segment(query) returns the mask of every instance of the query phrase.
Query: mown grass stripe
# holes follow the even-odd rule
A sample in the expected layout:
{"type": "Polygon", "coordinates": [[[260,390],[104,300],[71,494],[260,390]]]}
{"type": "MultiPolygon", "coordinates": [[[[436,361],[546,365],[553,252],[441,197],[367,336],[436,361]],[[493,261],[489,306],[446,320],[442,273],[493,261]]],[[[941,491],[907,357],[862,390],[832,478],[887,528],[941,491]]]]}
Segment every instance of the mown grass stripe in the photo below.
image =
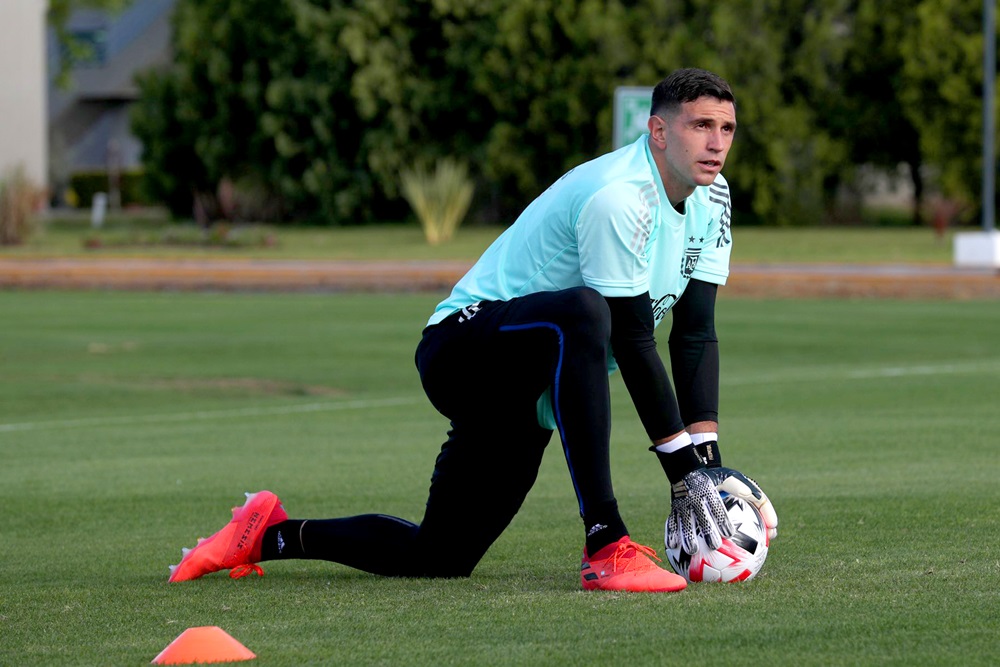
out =
{"type": "Polygon", "coordinates": [[[419,397],[398,397],[384,399],[362,400],[334,403],[313,403],[298,405],[274,406],[268,407],[262,406],[233,409],[196,411],[192,412],[99,417],[0,424],[0,432],[16,432],[51,429],[129,425],[237,418],[269,416],[342,410],[357,410],[395,406],[416,403],[423,399],[419,397]]]}

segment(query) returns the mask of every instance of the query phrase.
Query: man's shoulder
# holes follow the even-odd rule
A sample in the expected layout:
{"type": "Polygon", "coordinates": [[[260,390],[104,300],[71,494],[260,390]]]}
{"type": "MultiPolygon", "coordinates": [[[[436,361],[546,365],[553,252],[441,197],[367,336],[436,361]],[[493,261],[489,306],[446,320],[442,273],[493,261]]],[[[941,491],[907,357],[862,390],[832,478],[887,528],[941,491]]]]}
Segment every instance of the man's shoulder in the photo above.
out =
{"type": "Polygon", "coordinates": [[[691,201],[706,209],[711,210],[722,208],[725,209],[730,206],[730,191],[728,183],[720,173],[713,183],[707,186],[701,186],[697,187],[690,197],[691,201]]]}
{"type": "Polygon", "coordinates": [[[653,218],[653,212],[660,207],[660,196],[653,180],[631,179],[616,179],[605,182],[593,189],[587,198],[585,209],[587,215],[581,217],[578,223],[586,219],[600,222],[611,220],[619,223],[630,220],[642,224],[648,224],[653,218]]]}
{"type": "Polygon", "coordinates": [[[640,145],[633,144],[602,155],[581,164],[566,175],[581,182],[586,182],[592,186],[616,186],[620,184],[641,183],[653,180],[652,171],[645,157],[645,153],[640,145]]]}

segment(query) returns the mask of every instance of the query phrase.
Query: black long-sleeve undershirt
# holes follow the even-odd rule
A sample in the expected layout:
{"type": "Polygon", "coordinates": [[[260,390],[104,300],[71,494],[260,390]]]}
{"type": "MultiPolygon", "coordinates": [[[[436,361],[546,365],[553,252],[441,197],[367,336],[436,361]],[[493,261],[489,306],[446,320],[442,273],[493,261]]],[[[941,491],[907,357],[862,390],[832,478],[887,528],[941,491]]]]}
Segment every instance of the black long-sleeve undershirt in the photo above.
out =
{"type": "Polygon", "coordinates": [[[715,323],[715,308],[718,285],[692,279],[682,297],[672,309],[673,322],[668,342],[673,378],[676,389],[681,415],[686,425],[703,421],[718,421],[719,399],[719,349],[715,323]]]}
{"type": "Polygon", "coordinates": [[[718,421],[718,347],[714,323],[714,309],[717,286],[702,281],[692,280],[682,297],[672,308],[673,320],[669,342],[672,372],[679,393],[675,396],[667,371],[657,351],[651,301],[648,293],[630,297],[607,297],[612,322],[611,349],[640,419],[651,441],[661,440],[682,431],[685,425],[704,420],[718,421]]]}

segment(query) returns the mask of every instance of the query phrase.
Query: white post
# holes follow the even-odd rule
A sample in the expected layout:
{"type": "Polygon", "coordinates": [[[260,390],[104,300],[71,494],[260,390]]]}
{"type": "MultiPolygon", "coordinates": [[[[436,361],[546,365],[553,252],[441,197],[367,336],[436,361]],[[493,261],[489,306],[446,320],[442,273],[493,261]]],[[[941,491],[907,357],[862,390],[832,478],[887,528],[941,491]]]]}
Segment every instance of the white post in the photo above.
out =
{"type": "Polygon", "coordinates": [[[995,189],[996,159],[994,147],[995,143],[995,92],[996,70],[996,52],[995,35],[996,31],[995,0],[984,0],[983,22],[984,38],[983,121],[983,150],[982,221],[984,231],[989,232],[995,230],[995,189]]]}
{"type": "Polygon", "coordinates": [[[1000,268],[1000,233],[995,228],[995,199],[996,159],[994,147],[995,139],[996,34],[995,0],[983,0],[983,25],[984,47],[983,72],[983,124],[982,220],[983,232],[957,233],[954,238],[954,256],[956,266],[974,268],[1000,268]]]}
{"type": "Polygon", "coordinates": [[[98,192],[93,195],[91,211],[91,226],[96,229],[102,227],[104,222],[108,207],[108,195],[103,192],[98,192]]]}

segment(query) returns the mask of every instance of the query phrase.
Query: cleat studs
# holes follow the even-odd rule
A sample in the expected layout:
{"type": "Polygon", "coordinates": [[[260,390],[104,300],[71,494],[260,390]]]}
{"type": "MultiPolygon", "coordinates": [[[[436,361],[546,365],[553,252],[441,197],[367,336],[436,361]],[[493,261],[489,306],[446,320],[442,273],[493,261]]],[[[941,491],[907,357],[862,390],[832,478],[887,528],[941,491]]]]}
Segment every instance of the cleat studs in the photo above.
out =
{"type": "Polygon", "coordinates": [[[186,548],[182,548],[182,558],[187,556],[192,550],[193,549],[188,548],[184,547],[186,548]]]}

